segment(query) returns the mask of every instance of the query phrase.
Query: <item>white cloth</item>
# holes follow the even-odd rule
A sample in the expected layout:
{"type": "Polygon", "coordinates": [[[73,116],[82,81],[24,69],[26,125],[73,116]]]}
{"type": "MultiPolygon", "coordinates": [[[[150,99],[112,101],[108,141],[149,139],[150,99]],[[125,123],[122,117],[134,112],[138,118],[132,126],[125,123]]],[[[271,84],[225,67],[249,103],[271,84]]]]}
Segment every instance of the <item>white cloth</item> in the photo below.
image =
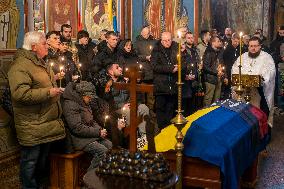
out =
{"type": "MultiPolygon", "coordinates": [[[[263,79],[262,83],[264,95],[270,112],[268,119],[268,123],[272,128],[273,118],[274,100],[275,78],[276,72],[275,68],[275,64],[271,56],[267,53],[263,51],[262,50],[257,58],[251,58],[248,56],[248,52],[244,53],[241,57],[242,59],[242,66],[241,70],[242,74],[255,75],[260,75],[263,79]]],[[[239,72],[240,57],[238,57],[232,68],[232,74],[238,74],[239,72]]],[[[251,97],[253,98],[256,96],[254,95],[251,97]]],[[[252,91],[256,91],[254,88],[252,91]]]]}

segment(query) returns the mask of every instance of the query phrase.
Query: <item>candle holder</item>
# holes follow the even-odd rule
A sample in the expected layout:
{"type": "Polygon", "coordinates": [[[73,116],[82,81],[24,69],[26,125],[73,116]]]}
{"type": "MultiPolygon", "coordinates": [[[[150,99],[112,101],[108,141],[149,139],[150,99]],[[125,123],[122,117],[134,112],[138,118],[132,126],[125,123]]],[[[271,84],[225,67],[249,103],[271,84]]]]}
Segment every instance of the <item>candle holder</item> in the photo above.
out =
{"type": "Polygon", "coordinates": [[[238,101],[242,101],[242,97],[245,90],[244,89],[242,85],[242,76],[241,72],[242,64],[242,37],[243,33],[241,31],[239,35],[240,37],[240,63],[238,67],[239,67],[239,73],[238,78],[239,76],[238,80],[239,80],[236,90],[235,88],[235,91],[237,95],[237,99],[238,101]]]}
{"type": "Polygon", "coordinates": [[[63,76],[62,75],[62,71],[63,73],[64,67],[62,66],[60,66],[59,75],[59,88],[62,88],[62,79],[65,77],[63,76]]]}
{"type": "Polygon", "coordinates": [[[182,113],[183,111],[181,107],[182,93],[182,86],[183,84],[181,80],[181,32],[178,32],[179,40],[179,46],[178,53],[179,53],[177,57],[178,59],[178,80],[177,84],[178,90],[178,104],[177,115],[170,121],[174,124],[178,131],[177,132],[176,136],[177,142],[175,146],[176,152],[176,168],[177,174],[179,178],[175,188],[178,189],[182,189],[182,159],[183,155],[182,152],[184,148],[184,146],[182,142],[183,138],[183,135],[181,131],[187,122],[187,120],[183,117],[182,113]]]}

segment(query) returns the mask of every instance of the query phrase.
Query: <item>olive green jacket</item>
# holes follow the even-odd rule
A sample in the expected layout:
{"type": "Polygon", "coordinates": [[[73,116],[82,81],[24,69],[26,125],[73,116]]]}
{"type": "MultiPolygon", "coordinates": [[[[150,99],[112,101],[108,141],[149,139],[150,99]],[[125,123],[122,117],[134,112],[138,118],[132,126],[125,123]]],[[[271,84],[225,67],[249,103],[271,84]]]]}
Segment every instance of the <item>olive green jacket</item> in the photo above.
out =
{"type": "Polygon", "coordinates": [[[33,52],[23,49],[18,49],[15,56],[15,59],[8,73],[9,85],[10,85],[15,124],[17,136],[20,144],[24,146],[33,146],[39,144],[50,142],[61,139],[65,137],[65,132],[64,125],[61,119],[60,119],[62,111],[59,100],[59,96],[50,98],[49,93],[50,88],[55,87],[56,83],[54,79],[54,75],[51,69],[47,66],[43,60],[38,58],[33,52]]]}

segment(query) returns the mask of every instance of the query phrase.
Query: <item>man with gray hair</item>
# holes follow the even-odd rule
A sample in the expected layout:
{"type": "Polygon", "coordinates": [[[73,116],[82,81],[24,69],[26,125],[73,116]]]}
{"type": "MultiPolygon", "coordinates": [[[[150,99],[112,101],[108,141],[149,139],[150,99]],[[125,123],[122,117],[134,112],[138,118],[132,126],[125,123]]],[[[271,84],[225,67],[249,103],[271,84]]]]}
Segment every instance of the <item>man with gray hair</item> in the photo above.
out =
{"type": "Polygon", "coordinates": [[[154,75],[153,79],[154,87],[154,93],[156,100],[156,110],[158,126],[161,130],[170,124],[170,120],[174,117],[174,113],[176,105],[176,101],[177,87],[176,89],[177,75],[178,68],[177,64],[178,44],[172,40],[172,36],[170,32],[164,32],[161,36],[161,40],[157,42],[156,46],[154,48],[151,55],[151,61],[150,61],[153,66],[154,75]]]}
{"type": "Polygon", "coordinates": [[[14,113],[14,118],[17,137],[21,147],[20,170],[20,177],[23,189],[38,189],[40,186],[40,181],[42,174],[46,172],[44,170],[51,142],[64,138],[65,136],[64,124],[60,118],[62,112],[59,100],[62,90],[57,88],[52,69],[45,63],[43,59],[48,53],[48,47],[44,33],[33,31],[25,34],[23,48],[17,50],[14,61],[8,73],[9,84],[11,90],[12,102],[14,113]]]}

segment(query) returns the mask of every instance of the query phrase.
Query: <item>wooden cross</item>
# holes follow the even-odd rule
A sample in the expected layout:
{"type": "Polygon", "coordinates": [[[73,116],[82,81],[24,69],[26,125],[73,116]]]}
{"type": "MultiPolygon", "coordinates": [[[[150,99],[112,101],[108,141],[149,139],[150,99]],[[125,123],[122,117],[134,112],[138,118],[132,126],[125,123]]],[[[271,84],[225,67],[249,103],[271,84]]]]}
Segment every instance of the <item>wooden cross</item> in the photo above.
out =
{"type": "Polygon", "coordinates": [[[137,128],[138,124],[137,113],[137,96],[136,92],[152,93],[153,91],[153,85],[145,84],[137,84],[137,79],[141,79],[141,72],[137,67],[136,65],[132,67],[128,67],[127,70],[124,75],[130,80],[130,83],[124,83],[114,82],[114,88],[118,89],[119,90],[128,90],[130,93],[130,128],[129,132],[130,138],[130,146],[129,150],[133,152],[137,151],[137,128]]]}

